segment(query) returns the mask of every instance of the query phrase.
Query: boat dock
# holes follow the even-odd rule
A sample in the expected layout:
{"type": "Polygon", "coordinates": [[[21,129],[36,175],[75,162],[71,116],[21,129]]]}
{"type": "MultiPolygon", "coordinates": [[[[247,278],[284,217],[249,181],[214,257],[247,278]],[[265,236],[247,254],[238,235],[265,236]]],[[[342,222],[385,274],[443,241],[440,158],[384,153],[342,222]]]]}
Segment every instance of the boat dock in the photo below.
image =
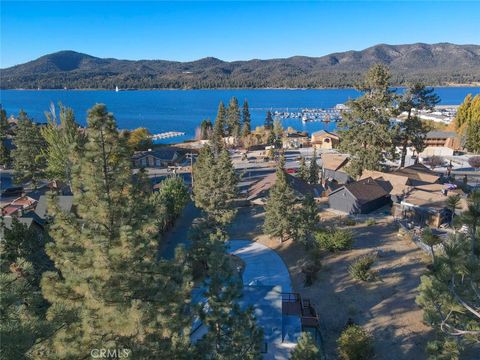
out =
{"type": "Polygon", "coordinates": [[[337,107],[333,108],[324,109],[320,108],[311,108],[301,109],[298,111],[291,112],[289,111],[277,111],[273,112],[273,116],[278,119],[299,119],[305,122],[334,122],[341,121],[341,113],[342,109],[337,107]]]}
{"type": "Polygon", "coordinates": [[[180,136],[184,136],[185,134],[185,132],[169,131],[171,132],[167,132],[156,134],[154,134],[150,137],[154,140],[158,140],[170,138],[180,136]]]}

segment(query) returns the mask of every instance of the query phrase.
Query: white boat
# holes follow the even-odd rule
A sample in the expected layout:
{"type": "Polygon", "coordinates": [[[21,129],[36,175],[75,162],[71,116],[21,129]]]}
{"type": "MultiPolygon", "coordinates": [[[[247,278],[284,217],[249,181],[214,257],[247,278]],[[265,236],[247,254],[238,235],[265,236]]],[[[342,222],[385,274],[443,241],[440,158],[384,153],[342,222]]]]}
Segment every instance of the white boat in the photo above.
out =
{"type": "Polygon", "coordinates": [[[118,92],[119,92],[119,90],[118,86],[116,86],[115,91],[118,92]]]}

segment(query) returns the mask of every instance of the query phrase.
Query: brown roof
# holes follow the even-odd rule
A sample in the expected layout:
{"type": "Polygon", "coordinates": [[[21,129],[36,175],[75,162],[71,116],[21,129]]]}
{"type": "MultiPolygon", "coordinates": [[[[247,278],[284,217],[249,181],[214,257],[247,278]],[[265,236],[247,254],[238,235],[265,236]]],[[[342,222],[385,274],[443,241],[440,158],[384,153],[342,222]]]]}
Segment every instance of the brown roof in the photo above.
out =
{"type": "Polygon", "coordinates": [[[409,190],[410,179],[406,176],[404,176],[392,173],[386,173],[378,171],[364,170],[360,179],[364,179],[370,177],[375,180],[388,192],[393,195],[401,195],[405,193],[409,190]]]}
{"type": "Polygon", "coordinates": [[[321,155],[322,164],[322,168],[336,171],[345,166],[348,161],[349,156],[345,154],[326,153],[321,155]]]}
{"type": "MultiPolygon", "coordinates": [[[[276,181],[276,172],[269,174],[253,184],[250,188],[248,192],[248,200],[252,200],[260,197],[267,196],[267,192],[272,188],[276,181]]],[[[305,182],[299,178],[287,173],[285,173],[287,180],[294,191],[299,194],[304,195],[309,193],[316,197],[319,197],[323,191],[322,185],[313,186],[305,182]]]]}
{"type": "Polygon", "coordinates": [[[411,180],[413,180],[412,185],[419,185],[427,183],[434,183],[438,181],[439,177],[437,174],[421,164],[416,164],[396,170],[392,174],[408,177],[411,180]]]}
{"type": "MultiPolygon", "coordinates": [[[[439,209],[446,208],[447,204],[448,196],[442,194],[441,191],[435,191],[435,192],[418,189],[412,189],[405,197],[402,202],[402,204],[428,208],[434,208],[439,209]]],[[[463,196],[460,201],[459,208],[462,210],[466,210],[467,206],[467,202],[463,196]]],[[[453,194],[450,191],[449,194],[453,194]]]]}
{"type": "MultiPolygon", "coordinates": [[[[344,185],[343,189],[344,188],[350,192],[360,203],[366,203],[383,197],[388,196],[388,193],[383,187],[370,177],[365,179],[364,179],[344,185]]],[[[331,195],[340,190],[341,188],[329,194],[331,195]]]]}

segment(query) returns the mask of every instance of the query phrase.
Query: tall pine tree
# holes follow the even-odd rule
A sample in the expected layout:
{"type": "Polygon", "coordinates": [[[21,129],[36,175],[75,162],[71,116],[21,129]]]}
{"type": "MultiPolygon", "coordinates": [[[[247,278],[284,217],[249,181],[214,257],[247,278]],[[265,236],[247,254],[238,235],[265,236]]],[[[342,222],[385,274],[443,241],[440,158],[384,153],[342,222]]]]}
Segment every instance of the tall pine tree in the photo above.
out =
{"type": "Polygon", "coordinates": [[[393,158],[395,151],[394,139],[396,134],[391,128],[390,119],[392,115],[394,95],[390,88],[390,72],[385,66],[377,64],[371,67],[367,73],[363,82],[358,88],[364,95],[347,102],[349,110],[343,113],[343,119],[339,124],[342,141],[340,145],[340,149],[352,155],[347,170],[354,179],[362,174],[363,170],[380,170],[386,154],[393,158]]]}
{"type": "Polygon", "coordinates": [[[282,155],[277,165],[276,174],[276,180],[274,185],[270,190],[265,207],[265,219],[263,227],[264,232],[273,237],[278,237],[282,241],[289,238],[295,234],[295,214],[294,210],[295,200],[295,196],[287,180],[287,176],[284,169],[285,161],[283,155],[282,155]]]}
{"type": "Polygon", "coordinates": [[[224,146],[224,141],[226,122],[226,110],[224,105],[222,101],[220,101],[212,133],[211,145],[214,153],[217,155],[224,146]]]}
{"type": "Polygon", "coordinates": [[[226,118],[226,122],[227,134],[237,140],[240,136],[241,128],[241,114],[237,98],[233,96],[230,101],[227,109],[226,118]]]}
{"type": "Polygon", "coordinates": [[[249,109],[248,101],[246,99],[243,104],[242,113],[243,126],[242,129],[242,137],[244,137],[248,136],[251,132],[251,117],[249,109]]]}
{"type": "Polygon", "coordinates": [[[21,110],[18,117],[18,125],[14,140],[15,150],[12,151],[12,156],[14,160],[14,178],[16,183],[31,182],[35,188],[38,184],[39,180],[43,177],[46,164],[45,163],[45,159],[41,152],[41,150],[45,148],[45,142],[37,126],[30,120],[25,112],[21,110]]]}
{"type": "Polygon", "coordinates": [[[65,320],[61,327],[49,340],[41,344],[38,351],[48,357],[77,359],[85,357],[85,349],[128,349],[135,358],[183,358],[189,341],[185,337],[191,322],[185,311],[190,290],[188,276],[184,270],[184,255],[180,249],[174,262],[156,262],[157,237],[156,210],[145,182],[140,175],[132,183],[130,153],[125,139],[119,136],[114,118],[104,105],[98,104],[88,112],[88,138],[83,157],[74,171],[73,181],[74,203],[75,212],[65,213],[53,207],[54,221],[50,228],[50,234],[54,241],[47,248],[48,255],[54,262],[57,272],[46,272],[42,280],[42,291],[45,298],[52,304],[48,312],[48,318],[56,318],[60,315],[65,320]]]}
{"type": "Polygon", "coordinates": [[[308,173],[308,183],[313,185],[318,184],[319,180],[319,173],[320,169],[317,163],[317,159],[316,148],[314,148],[313,156],[312,157],[309,168],[308,173]]]}
{"type": "Polygon", "coordinates": [[[7,133],[9,128],[6,111],[0,106],[0,165],[2,166],[9,167],[11,162],[11,158],[10,149],[8,148],[6,143],[7,139],[7,133]]]}

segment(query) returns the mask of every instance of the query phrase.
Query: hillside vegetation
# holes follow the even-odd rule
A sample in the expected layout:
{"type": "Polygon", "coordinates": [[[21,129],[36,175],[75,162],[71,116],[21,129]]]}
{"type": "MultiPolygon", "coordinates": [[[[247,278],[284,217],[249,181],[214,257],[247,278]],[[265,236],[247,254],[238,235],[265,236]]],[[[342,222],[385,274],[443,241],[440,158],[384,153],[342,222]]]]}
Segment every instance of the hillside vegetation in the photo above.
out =
{"type": "Polygon", "coordinates": [[[402,85],[412,81],[421,81],[429,85],[469,84],[480,81],[480,45],[459,45],[444,43],[430,45],[421,43],[408,45],[390,45],[380,44],[361,51],[350,51],[332,54],[321,57],[309,57],[297,56],[284,59],[257,60],[227,62],[211,57],[189,62],[182,62],[158,60],[140,60],[136,61],[99,58],[71,51],[63,51],[47,55],[27,63],[0,70],[1,88],[53,89],[66,87],[72,88],[114,89],[117,85],[120,89],[198,88],[266,88],[270,87],[287,88],[351,87],[361,79],[362,74],[372,65],[378,63],[387,65],[391,70],[393,82],[397,85],[402,85]]]}

